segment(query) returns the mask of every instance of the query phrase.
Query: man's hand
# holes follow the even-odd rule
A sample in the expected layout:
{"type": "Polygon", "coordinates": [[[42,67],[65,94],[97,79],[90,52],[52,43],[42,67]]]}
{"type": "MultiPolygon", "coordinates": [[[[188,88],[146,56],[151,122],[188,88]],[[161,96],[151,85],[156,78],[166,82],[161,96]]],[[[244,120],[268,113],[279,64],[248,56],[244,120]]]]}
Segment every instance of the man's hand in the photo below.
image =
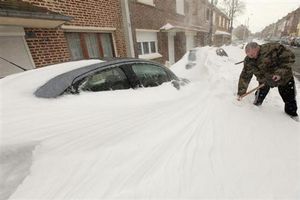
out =
{"type": "Polygon", "coordinates": [[[273,75],[272,78],[273,81],[276,82],[280,80],[281,78],[281,76],[277,75],[273,75]]]}

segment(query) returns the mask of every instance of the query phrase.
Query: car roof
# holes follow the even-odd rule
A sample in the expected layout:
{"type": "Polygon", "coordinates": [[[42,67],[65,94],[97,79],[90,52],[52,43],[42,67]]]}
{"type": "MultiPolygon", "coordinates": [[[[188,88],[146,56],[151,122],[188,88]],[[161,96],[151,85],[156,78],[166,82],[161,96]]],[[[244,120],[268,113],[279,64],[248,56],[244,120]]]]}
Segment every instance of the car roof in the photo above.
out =
{"type": "Polygon", "coordinates": [[[120,65],[128,63],[128,64],[137,63],[147,63],[161,66],[160,64],[152,61],[140,59],[132,58],[117,58],[112,60],[85,66],[66,72],[55,77],[46,82],[46,83],[37,89],[34,94],[38,97],[47,98],[54,98],[62,94],[68,87],[72,85],[73,82],[76,78],[81,77],[87,76],[103,69],[108,68],[112,66],[120,65]]]}

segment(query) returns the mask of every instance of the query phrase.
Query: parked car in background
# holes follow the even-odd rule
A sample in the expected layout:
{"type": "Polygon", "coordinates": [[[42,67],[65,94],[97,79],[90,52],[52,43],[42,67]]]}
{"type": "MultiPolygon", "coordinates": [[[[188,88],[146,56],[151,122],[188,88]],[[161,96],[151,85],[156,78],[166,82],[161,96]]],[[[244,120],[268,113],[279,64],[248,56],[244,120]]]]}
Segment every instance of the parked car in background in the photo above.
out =
{"type": "Polygon", "coordinates": [[[295,38],[295,46],[300,47],[300,37],[296,37],[298,38],[295,38]]]}
{"type": "Polygon", "coordinates": [[[289,45],[289,40],[288,36],[284,36],[280,38],[280,43],[285,45],[289,45]]]}

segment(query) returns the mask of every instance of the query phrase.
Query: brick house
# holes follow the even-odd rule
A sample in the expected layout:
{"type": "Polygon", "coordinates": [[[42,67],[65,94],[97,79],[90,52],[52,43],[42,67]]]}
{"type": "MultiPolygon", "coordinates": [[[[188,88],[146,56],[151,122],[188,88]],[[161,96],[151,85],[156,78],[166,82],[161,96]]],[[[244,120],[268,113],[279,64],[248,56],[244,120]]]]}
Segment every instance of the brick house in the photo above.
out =
{"type": "Polygon", "coordinates": [[[221,46],[225,44],[229,44],[231,42],[230,25],[230,21],[229,17],[217,8],[218,7],[214,7],[212,8],[213,12],[213,45],[217,46],[221,46]]]}
{"type": "Polygon", "coordinates": [[[196,46],[202,46],[207,44],[208,27],[209,25],[208,20],[205,19],[206,9],[208,5],[207,0],[131,0],[128,5],[130,14],[130,19],[132,36],[134,53],[135,57],[155,60],[164,64],[167,60],[171,64],[179,60],[184,54],[188,50],[196,46]]]}
{"type": "MultiPolygon", "coordinates": [[[[97,58],[119,56],[123,57],[127,55],[124,28],[122,18],[122,10],[120,0],[74,0],[70,1],[48,0],[0,0],[0,56],[21,66],[28,69],[36,68],[61,62],[80,59],[97,58]]],[[[0,77],[20,71],[18,68],[0,59],[1,68],[0,77]]]]}
{"type": "Polygon", "coordinates": [[[279,38],[284,36],[287,37],[291,37],[300,36],[300,25],[299,27],[300,21],[300,7],[297,8],[297,9],[290,13],[289,13],[285,16],[276,22],[267,26],[261,31],[260,36],[261,38],[266,39],[273,39],[271,38],[279,39],[279,38]]]}
{"type": "MultiPolygon", "coordinates": [[[[67,1],[57,0],[0,0],[0,57],[13,62],[27,69],[39,68],[48,65],[72,60],[111,57],[136,57],[155,60],[161,63],[173,63],[177,61],[190,49],[197,46],[203,46],[208,44],[208,36],[211,6],[207,0],[71,0],[67,1]]],[[[218,24],[214,30],[214,39],[217,43],[224,42],[224,37],[219,38],[218,32],[223,34],[229,25],[228,18],[218,10],[214,10],[214,21],[218,24]]],[[[0,58],[0,77],[21,71],[19,68],[0,58]]]]}
{"type": "Polygon", "coordinates": [[[286,16],[286,21],[285,28],[283,34],[283,35],[292,36],[297,36],[298,30],[297,31],[299,20],[300,22],[300,6],[299,8],[290,13],[286,16]]]}

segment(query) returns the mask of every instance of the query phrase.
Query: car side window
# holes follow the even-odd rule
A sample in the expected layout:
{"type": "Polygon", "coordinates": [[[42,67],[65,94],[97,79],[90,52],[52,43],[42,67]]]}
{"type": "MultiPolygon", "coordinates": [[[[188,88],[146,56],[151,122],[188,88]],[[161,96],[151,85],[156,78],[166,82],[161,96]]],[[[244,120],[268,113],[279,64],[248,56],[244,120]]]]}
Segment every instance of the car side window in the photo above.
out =
{"type": "Polygon", "coordinates": [[[165,82],[171,81],[170,80],[166,71],[161,67],[154,65],[148,64],[138,63],[132,65],[132,68],[138,78],[140,82],[143,87],[152,87],[160,85],[165,82]]]}
{"type": "Polygon", "coordinates": [[[115,68],[111,69],[107,69],[90,76],[86,78],[79,88],[80,90],[87,91],[103,91],[112,90],[129,89],[130,85],[128,80],[124,72],[119,68],[115,68]]]}

